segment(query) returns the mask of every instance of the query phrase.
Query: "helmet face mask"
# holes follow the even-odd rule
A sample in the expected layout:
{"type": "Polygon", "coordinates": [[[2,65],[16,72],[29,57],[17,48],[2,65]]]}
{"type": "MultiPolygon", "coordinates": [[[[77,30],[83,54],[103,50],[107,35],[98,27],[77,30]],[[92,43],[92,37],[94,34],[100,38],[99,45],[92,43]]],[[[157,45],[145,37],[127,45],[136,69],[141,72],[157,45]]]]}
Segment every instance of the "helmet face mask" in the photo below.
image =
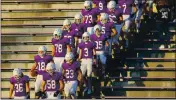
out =
{"type": "Polygon", "coordinates": [[[76,24],[80,24],[82,19],[82,14],[79,13],[75,15],[74,19],[76,24]]]}
{"type": "Polygon", "coordinates": [[[82,38],[84,42],[88,42],[89,40],[90,35],[89,34],[88,32],[84,32],[84,35],[83,33],[82,38]]]}
{"type": "Polygon", "coordinates": [[[96,28],[95,34],[98,36],[102,35],[101,34],[101,30],[97,29],[96,28]]]}
{"type": "Polygon", "coordinates": [[[86,42],[90,41],[89,40],[89,38],[90,37],[87,36],[83,37],[83,40],[86,42]]]}
{"type": "Polygon", "coordinates": [[[53,69],[50,69],[46,70],[50,75],[53,75],[54,71],[53,69]]]}
{"type": "Polygon", "coordinates": [[[102,24],[106,24],[108,21],[109,17],[107,13],[102,13],[100,17],[100,21],[102,24]]]}
{"type": "Polygon", "coordinates": [[[74,56],[72,52],[68,53],[65,55],[65,60],[67,64],[71,65],[73,62],[74,56]]]}
{"type": "Polygon", "coordinates": [[[114,12],[116,7],[116,2],[115,1],[111,1],[107,4],[107,8],[108,8],[110,12],[114,12]]]}
{"type": "Polygon", "coordinates": [[[69,30],[71,26],[71,24],[70,20],[66,19],[65,19],[63,23],[63,25],[65,29],[65,30],[69,30]]]}
{"type": "Polygon", "coordinates": [[[47,49],[45,46],[40,46],[38,49],[38,55],[42,57],[46,55],[47,49]]]}
{"type": "Polygon", "coordinates": [[[20,68],[15,68],[13,71],[13,75],[16,80],[19,80],[21,78],[22,74],[22,72],[20,68]]]}
{"type": "Polygon", "coordinates": [[[62,30],[60,29],[56,29],[53,34],[53,38],[55,38],[57,40],[61,39],[62,35],[62,30]]]}
{"type": "Polygon", "coordinates": [[[46,68],[46,72],[50,74],[50,75],[54,75],[53,74],[55,70],[55,64],[52,62],[51,62],[47,64],[46,68]]]}
{"type": "Polygon", "coordinates": [[[92,2],[90,1],[85,1],[84,4],[85,10],[89,11],[90,10],[92,9],[92,2]]]}
{"type": "Polygon", "coordinates": [[[78,24],[82,23],[81,22],[81,19],[75,19],[75,23],[78,24]]]}
{"type": "Polygon", "coordinates": [[[106,19],[102,19],[101,22],[103,24],[105,24],[109,21],[106,19]]]}

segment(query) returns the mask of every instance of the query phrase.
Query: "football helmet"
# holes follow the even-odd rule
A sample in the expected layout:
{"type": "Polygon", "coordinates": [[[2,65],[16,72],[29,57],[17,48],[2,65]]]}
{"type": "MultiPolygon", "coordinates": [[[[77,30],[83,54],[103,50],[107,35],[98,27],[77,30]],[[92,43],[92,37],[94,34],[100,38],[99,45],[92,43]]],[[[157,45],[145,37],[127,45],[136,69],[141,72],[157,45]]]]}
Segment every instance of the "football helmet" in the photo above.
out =
{"type": "Polygon", "coordinates": [[[116,2],[115,1],[111,1],[107,4],[107,8],[110,9],[115,9],[116,7],[116,2]]]}
{"type": "Polygon", "coordinates": [[[81,16],[83,15],[79,13],[75,15],[74,19],[76,24],[80,24],[83,16],[81,16]]]}
{"type": "Polygon", "coordinates": [[[40,56],[44,56],[46,54],[47,50],[48,49],[44,46],[40,46],[38,49],[38,53],[40,56]]]}
{"type": "Polygon", "coordinates": [[[82,36],[83,41],[87,42],[88,41],[89,41],[90,34],[88,32],[84,32],[82,36]],[[87,37],[89,38],[86,38],[87,37]]]}
{"type": "Polygon", "coordinates": [[[60,39],[62,36],[62,31],[59,27],[58,29],[55,29],[53,33],[53,37],[56,39],[60,39]]]}
{"type": "Polygon", "coordinates": [[[74,56],[72,52],[70,52],[66,54],[65,57],[65,61],[68,63],[72,63],[72,62],[74,58],[74,56]]]}
{"type": "Polygon", "coordinates": [[[51,75],[53,74],[56,68],[54,63],[53,62],[49,62],[51,63],[48,63],[46,67],[46,71],[51,75]]]}
{"type": "Polygon", "coordinates": [[[90,10],[91,9],[93,4],[92,1],[88,1],[88,0],[84,2],[84,6],[86,10],[90,10]]]}
{"type": "Polygon", "coordinates": [[[108,14],[106,13],[101,13],[100,20],[102,24],[104,24],[108,22],[109,18],[108,14]]]}
{"type": "Polygon", "coordinates": [[[97,25],[94,26],[94,34],[98,28],[99,32],[100,31],[101,34],[102,28],[101,26],[97,24],[97,25]]]}
{"type": "Polygon", "coordinates": [[[15,68],[13,71],[13,75],[15,78],[15,79],[19,80],[22,75],[22,70],[19,68],[15,68]]]}
{"type": "Polygon", "coordinates": [[[63,25],[65,28],[65,30],[69,30],[71,26],[71,21],[67,19],[65,19],[63,23],[63,25]]]}

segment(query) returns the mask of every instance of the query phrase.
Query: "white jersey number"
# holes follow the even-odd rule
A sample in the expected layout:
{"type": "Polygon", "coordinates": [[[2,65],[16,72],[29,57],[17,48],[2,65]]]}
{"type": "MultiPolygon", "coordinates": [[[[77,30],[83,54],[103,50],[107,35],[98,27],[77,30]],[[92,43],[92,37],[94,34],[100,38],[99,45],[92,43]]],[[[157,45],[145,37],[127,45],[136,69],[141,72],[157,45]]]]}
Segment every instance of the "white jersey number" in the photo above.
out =
{"type": "Polygon", "coordinates": [[[102,42],[103,41],[95,41],[96,43],[96,49],[102,49],[102,45],[103,47],[102,42]]]}
{"type": "Polygon", "coordinates": [[[93,21],[92,16],[92,15],[85,15],[85,23],[92,23],[92,19],[93,21]]]}
{"type": "Polygon", "coordinates": [[[87,57],[88,55],[88,48],[84,48],[85,53],[84,56],[87,57]]]}
{"type": "Polygon", "coordinates": [[[47,80],[47,85],[48,89],[55,89],[56,88],[56,84],[55,80],[47,80]]]}
{"type": "Polygon", "coordinates": [[[55,44],[56,50],[56,52],[61,53],[62,51],[62,45],[60,44],[55,44]]]}
{"type": "Polygon", "coordinates": [[[66,78],[73,78],[74,76],[74,71],[72,70],[66,70],[66,78]]]}
{"type": "Polygon", "coordinates": [[[38,70],[40,71],[44,71],[45,69],[45,62],[38,62],[38,70]]]}
{"type": "Polygon", "coordinates": [[[23,92],[23,86],[22,88],[23,84],[21,83],[19,84],[15,84],[16,92],[23,92]]]}

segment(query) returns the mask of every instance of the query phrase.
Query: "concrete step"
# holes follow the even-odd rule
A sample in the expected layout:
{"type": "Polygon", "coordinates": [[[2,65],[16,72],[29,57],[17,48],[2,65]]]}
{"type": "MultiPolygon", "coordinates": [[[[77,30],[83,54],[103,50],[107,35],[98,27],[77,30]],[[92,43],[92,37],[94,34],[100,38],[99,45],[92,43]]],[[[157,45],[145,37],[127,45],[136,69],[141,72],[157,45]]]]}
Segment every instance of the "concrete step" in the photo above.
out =
{"type": "Polygon", "coordinates": [[[175,82],[173,81],[144,81],[143,84],[147,87],[176,87],[175,84],[175,82]]]}
{"type": "Polygon", "coordinates": [[[77,12],[78,14],[78,11],[74,11],[70,12],[67,11],[63,12],[65,11],[59,12],[60,11],[56,12],[41,12],[43,13],[35,12],[14,12],[2,13],[2,18],[6,17],[5,18],[15,17],[13,16],[18,17],[47,17],[54,16],[59,17],[57,16],[64,17],[73,17],[73,14],[74,16],[77,12]]]}
{"type": "Polygon", "coordinates": [[[176,63],[174,62],[147,62],[143,64],[145,65],[143,66],[147,67],[151,66],[152,67],[164,67],[171,66],[175,66],[176,63]]]}
{"type": "MultiPolygon", "coordinates": [[[[9,78],[13,76],[13,72],[2,72],[1,74],[1,78],[9,78]]],[[[31,77],[29,72],[23,72],[23,74],[27,75],[31,78],[34,78],[32,77],[31,77]]]]}
{"type": "Polygon", "coordinates": [[[23,4],[28,3],[40,3],[38,4],[43,3],[75,3],[80,2],[80,3],[83,1],[79,0],[64,0],[66,1],[60,0],[36,0],[38,1],[34,0],[26,0],[28,1],[24,0],[25,1],[21,0],[14,0],[16,1],[12,0],[3,0],[2,3],[5,4],[21,4],[25,3],[23,4]]]}
{"type": "Polygon", "coordinates": [[[51,32],[51,36],[41,36],[37,37],[39,36],[35,37],[36,36],[30,37],[25,37],[27,36],[19,37],[15,36],[17,37],[12,36],[14,37],[11,36],[7,37],[6,36],[2,36],[1,40],[2,42],[7,41],[12,42],[19,41],[23,41],[21,42],[25,41],[23,42],[28,41],[35,41],[33,42],[38,41],[48,41],[49,42],[50,41],[51,42],[52,37],[53,39],[53,34],[52,33],[54,32],[51,32]]]}
{"type": "MultiPolygon", "coordinates": [[[[2,97],[0,98],[4,98],[8,99],[9,95],[9,91],[5,90],[7,91],[1,91],[1,94],[4,94],[0,96],[2,97]]],[[[30,97],[33,98],[35,97],[35,92],[36,91],[32,90],[30,92],[30,97]]]]}
{"type": "MultiPolygon", "coordinates": [[[[63,21],[65,20],[42,20],[34,21],[28,20],[30,21],[1,21],[1,25],[63,25],[63,21]]],[[[74,20],[69,20],[72,22],[74,22],[74,20]]]]}
{"type": "MultiPolygon", "coordinates": [[[[20,59],[20,58],[24,58],[24,59],[32,59],[35,54],[10,54],[10,55],[9,54],[3,54],[1,56],[2,59],[20,59]]],[[[163,58],[165,58],[165,59],[174,59],[175,58],[175,54],[173,54],[169,56],[168,55],[163,57],[163,58]]],[[[49,45],[50,48],[48,48],[48,51],[51,51],[51,45],[49,45]]],[[[24,50],[24,49],[19,49],[19,50],[24,50]]],[[[144,58],[146,58],[146,56],[143,56],[144,58]]],[[[161,58],[161,57],[156,57],[156,58],[161,58]]],[[[36,48],[36,52],[38,48],[36,48]]],[[[151,57],[151,58],[155,58],[155,57],[151,57]]],[[[28,50],[25,48],[25,50],[28,50]]],[[[20,47],[20,46],[17,46],[20,47]]],[[[12,49],[15,50],[15,49],[12,49]]],[[[33,50],[35,50],[33,49],[33,50]]],[[[36,46],[36,45],[35,45],[36,46]]],[[[4,46],[3,47],[4,47],[4,46]]],[[[24,47],[24,46],[23,46],[24,47]]],[[[129,57],[128,57],[129,58],[129,57]]],[[[150,57],[149,57],[150,58],[150,57]]]]}
{"type": "Polygon", "coordinates": [[[142,97],[140,98],[145,97],[176,97],[176,95],[174,91],[141,91],[143,92],[139,91],[127,91],[126,93],[127,97],[142,97]]]}
{"type": "MultiPolygon", "coordinates": [[[[25,50],[32,51],[36,50],[37,51],[39,46],[42,46],[40,45],[18,45],[20,46],[15,45],[13,46],[4,46],[0,49],[3,50],[13,50],[11,51],[16,50],[25,50]]],[[[51,51],[52,49],[52,45],[45,45],[48,51],[51,51]]]]}
{"type": "Polygon", "coordinates": [[[74,3],[75,2],[69,3],[61,3],[57,2],[59,3],[34,3],[20,4],[19,5],[15,4],[17,5],[13,4],[15,5],[9,4],[2,4],[1,8],[2,7],[1,11],[2,10],[7,10],[22,9],[44,9],[48,8],[61,9],[73,9],[78,8],[76,9],[80,8],[79,9],[85,8],[84,7],[82,2],[78,2],[74,3]]]}
{"type": "Polygon", "coordinates": [[[6,69],[7,68],[12,69],[16,68],[27,69],[31,69],[34,64],[35,63],[2,63],[1,66],[2,70],[3,68],[6,69]]]}
{"type": "MultiPolygon", "coordinates": [[[[2,33],[5,33],[3,34],[8,33],[53,33],[56,28],[62,28],[60,27],[56,27],[54,28],[3,28],[1,29],[2,33]]],[[[51,35],[52,37],[52,34],[51,35]]]]}

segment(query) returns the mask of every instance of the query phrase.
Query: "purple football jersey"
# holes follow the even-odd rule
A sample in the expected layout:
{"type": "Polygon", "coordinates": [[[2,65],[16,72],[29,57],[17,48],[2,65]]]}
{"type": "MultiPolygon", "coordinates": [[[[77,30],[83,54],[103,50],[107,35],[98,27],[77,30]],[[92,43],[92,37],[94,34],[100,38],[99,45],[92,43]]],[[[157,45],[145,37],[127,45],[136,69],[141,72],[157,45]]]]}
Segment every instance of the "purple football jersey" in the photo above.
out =
{"type": "Polygon", "coordinates": [[[110,12],[109,9],[106,9],[105,14],[106,12],[109,16],[109,21],[114,23],[118,23],[120,15],[122,14],[122,10],[118,8],[116,8],[114,12],[110,12]]]}
{"type": "Polygon", "coordinates": [[[67,51],[67,45],[69,45],[69,40],[66,38],[62,38],[59,40],[55,40],[57,39],[52,38],[52,44],[53,44],[55,48],[54,57],[65,57],[65,55],[67,51]]]}
{"type": "Polygon", "coordinates": [[[79,43],[78,47],[82,50],[82,58],[93,58],[93,49],[95,48],[95,44],[93,42],[89,41],[87,42],[83,42],[79,43]]]}
{"type": "Polygon", "coordinates": [[[18,80],[15,79],[15,77],[11,77],[10,79],[10,83],[13,84],[14,88],[13,86],[15,92],[14,95],[15,96],[26,96],[26,83],[29,82],[30,78],[26,75],[22,75],[24,76],[18,80]]]}
{"type": "Polygon", "coordinates": [[[113,22],[108,22],[105,24],[100,23],[102,22],[98,22],[99,25],[102,26],[102,34],[104,34],[108,37],[110,37],[112,32],[112,28],[115,28],[115,26],[113,22]]]}
{"type": "Polygon", "coordinates": [[[75,31],[75,35],[79,38],[82,38],[82,34],[86,31],[87,31],[87,28],[86,30],[84,26],[86,25],[84,23],[76,24],[77,23],[72,23],[71,26],[71,30],[75,31]]]}
{"type": "Polygon", "coordinates": [[[34,60],[37,64],[37,68],[35,69],[37,69],[37,73],[40,75],[42,75],[45,71],[46,65],[53,60],[53,57],[50,55],[46,55],[42,58],[38,55],[37,54],[34,58],[34,60]]]}
{"type": "Polygon", "coordinates": [[[118,1],[119,7],[122,11],[123,13],[123,15],[130,15],[132,11],[132,5],[134,2],[134,0],[120,0],[118,1]]]}
{"type": "Polygon", "coordinates": [[[46,91],[57,91],[58,90],[60,86],[59,85],[59,80],[60,80],[64,79],[62,78],[62,74],[59,72],[54,72],[53,75],[50,75],[50,74],[46,72],[46,73],[43,74],[43,79],[46,83],[46,87],[45,85],[46,91]]]}
{"type": "Polygon", "coordinates": [[[84,17],[84,21],[83,24],[84,22],[86,26],[85,26],[87,30],[87,27],[93,27],[95,24],[97,19],[97,15],[99,15],[99,13],[97,9],[96,8],[92,8],[92,9],[88,11],[84,9],[81,11],[81,12],[84,17]]]}
{"type": "Polygon", "coordinates": [[[94,42],[95,42],[96,46],[95,50],[98,51],[103,51],[104,49],[106,39],[107,39],[105,34],[101,34],[100,37],[96,36],[96,34],[92,34],[90,37],[91,41],[94,42]]]}
{"type": "Polygon", "coordinates": [[[76,69],[80,67],[80,63],[76,61],[74,62],[70,65],[69,64],[65,62],[62,64],[62,68],[65,70],[65,74],[64,75],[66,79],[66,81],[73,81],[77,80],[77,76],[78,76],[76,71],[78,70],[76,69]]]}
{"type": "Polygon", "coordinates": [[[99,11],[101,13],[105,12],[106,8],[107,8],[107,4],[106,0],[93,0],[94,5],[95,4],[99,11]]]}
{"type": "Polygon", "coordinates": [[[74,48],[75,46],[75,39],[74,39],[76,35],[74,30],[69,32],[67,31],[63,31],[64,38],[68,39],[69,41],[70,46],[74,48]]]}

